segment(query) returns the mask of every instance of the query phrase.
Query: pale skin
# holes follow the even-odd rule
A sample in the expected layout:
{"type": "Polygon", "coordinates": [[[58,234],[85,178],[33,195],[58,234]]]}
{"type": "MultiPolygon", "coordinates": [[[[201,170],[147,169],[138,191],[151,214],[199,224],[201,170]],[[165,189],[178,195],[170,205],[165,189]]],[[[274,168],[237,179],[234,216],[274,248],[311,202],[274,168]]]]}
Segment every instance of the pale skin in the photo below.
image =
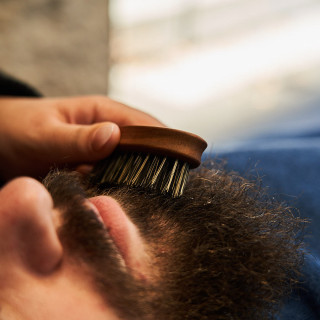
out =
{"type": "MultiPolygon", "coordinates": [[[[73,167],[94,162],[109,155],[118,144],[120,137],[119,125],[138,125],[163,126],[159,121],[147,114],[102,96],[90,96],[70,98],[20,98],[4,97],[0,99],[0,177],[7,182],[0,190],[0,235],[2,240],[0,244],[0,320],[23,320],[98,319],[113,320],[118,318],[115,312],[101,298],[93,288],[90,277],[86,273],[85,268],[73,265],[65,253],[57,235],[60,214],[53,206],[52,198],[43,185],[33,178],[45,175],[52,165],[73,167]]],[[[108,196],[88,200],[87,205],[92,207],[108,229],[113,229],[111,236],[121,255],[125,265],[136,275],[147,279],[149,275],[148,269],[149,259],[146,247],[137,229],[117,202],[108,196]]]]}
{"type": "MultiPolygon", "coordinates": [[[[75,264],[64,251],[57,234],[59,223],[60,212],[53,208],[53,203],[50,195],[44,187],[37,181],[31,178],[21,177],[13,180],[0,190],[0,200],[2,204],[0,211],[0,233],[2,241],[0,243],[0,320],[59,320],[63,319],[78,320],[96,319],[100,320],[119,320],[117,313],[100,296],[96,291],[91,281],[90,274],[84,265],[75,264]]],[[[106,227],[112,231],[110,234],[123,260],[124,267],[136,276],[145,279],[149,279],[149,257],[147,247],[135,226],[128,217],[118,202],[109,197],[100,196],[89,200],[87,206],[93,207],[106,227]]]]}

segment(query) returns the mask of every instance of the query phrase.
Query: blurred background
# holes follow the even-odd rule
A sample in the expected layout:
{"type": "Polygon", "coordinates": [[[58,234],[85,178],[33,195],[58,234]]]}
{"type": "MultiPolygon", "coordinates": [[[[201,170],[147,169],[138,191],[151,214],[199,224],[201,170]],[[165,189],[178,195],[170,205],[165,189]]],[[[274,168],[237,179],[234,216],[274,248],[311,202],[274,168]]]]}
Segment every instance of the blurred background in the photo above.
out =
{"type": "Polygon", "coordinates": [[[243,0],[91,0],[0,0],[0,68],[35,86],[47,96],[60,96],[90,94],[107,94],[113,98],[153,114],[169,126],[199,134],[209,141],[211,148],[222,148],[235,141],[266,132],[281,133],[296,127],[319,127],[320,85],[320,2],[316,0],[243,0]]]}

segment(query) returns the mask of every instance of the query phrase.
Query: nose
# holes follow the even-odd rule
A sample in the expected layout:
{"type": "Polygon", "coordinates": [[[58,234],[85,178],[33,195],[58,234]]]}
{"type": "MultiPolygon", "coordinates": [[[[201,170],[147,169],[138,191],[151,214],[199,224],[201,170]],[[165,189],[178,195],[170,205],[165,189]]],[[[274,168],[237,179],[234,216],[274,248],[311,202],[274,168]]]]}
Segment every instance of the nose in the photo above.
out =
{"type": "Polygon", "coordinates": [[[3,187],[0,191],[0,236],[2,240],[0,246],[3,254],[2,257],[6,254],[7,258],[14,258],[28,265],[28,267],[35,268],[42,272],[48,272],[57,261],[62,252],[62,248],[58,239],[54,223],[54,215],[53,202],[49,193],[41,183],[31,178],[22,177],[13,180],[3,187]]]}
{"type": "Polygon", "coordinates": [[[0,190],[0,203],[1,205],[0,210],[1,220],[5,220],[9,219],[12,224],[19,222],[22,219],[33,219],[35,215],[41,214],[45,211],[48,212],[52,211],[53,205],[52,199],[49,193],[43,185],[34,179],[26,177],[22,177],[13,180],[0,190]]]}

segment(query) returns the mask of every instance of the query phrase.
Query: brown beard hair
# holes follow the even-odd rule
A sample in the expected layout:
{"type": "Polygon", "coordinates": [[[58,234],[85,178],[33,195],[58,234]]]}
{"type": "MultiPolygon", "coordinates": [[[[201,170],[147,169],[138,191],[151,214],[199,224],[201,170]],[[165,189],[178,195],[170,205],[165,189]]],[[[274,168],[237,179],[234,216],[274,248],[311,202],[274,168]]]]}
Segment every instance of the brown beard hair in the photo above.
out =
{"type": "MultiPolygon", "coordinates": [[[[152,244],[157,266],[162,270],[161,294],[158,294],[155,306],[157,312],[155,319],[177,320],[188,319],[204,320],[209,319],[221,320],[228,319],[272,319],[280,308],[284,299],[298,282],[299,272],[303,261],[302,238],[305,221],[299,219],[293,210],[269,197],[258,183],[246,179],[233,172],[226,172],[221,165],[213,163],[210,170],[204,168],[192,173],[183,196],[177,199],[173,199],[167,196],[123,186],[104,186],[104,192],[118,200],[139,229],[148,243],[152,244]]],[[[93,189],[89,193],[100,194],[102,190],[93,189]]]]}
{"type": "Polygon", "coordinates": [[[63,171],[56,171],[49,174],[43,182],[46,187],[52,196],[55,208],[58,208],[62,215],[62,223],[58,230],[58,235],[63,246],[64,250],[64,254],[68,256],[68,262],[73,263],[86,278],[92,281],[94,290],[98,292],[104,299],[107,305],[111,306],[116,313],[121,319],[130,320],[146,320],[150,319],[152,304],[153,290],[152,285],[148,286],[134,278],[131,274],[127,272],[119,258],[119,254],[107,230],[99,220],[94,212],[84,205],[84,201],[86,197],[85,189],[79,175],[75,173],[63,171]]]}
{"type": "MultiPolygon", "coordinates": [[[[116,283],[104,283],[102,271],[109,260],[97,260],[99,273],[95,271],[95,262],[91,263],[97,287],[101,293],[110,299],[110,288],[119,293],[114,302],[117,309],[124,310],[133,309],[130,314],[122,313],[123,319],[136,319],[177,320],[188,319],[207,320],[240,319],[245,320],[272,319],[281,306],[283,300],[296,284],[303,258],[301,247],[304,221],[295,216],[290,208],[269,198],[259,185],[232,172],[228,173],[219,165],[213,164],[213,169],[202,168],[192,173],[183,196],[177,199],[140,189],[123,186],[105,186],[93,187],[78,178],[77,184],[85,184],[75,194],[82,192],[82,198],[106,193],[118,200],[153,250],[154,262],[160,272],[161,282],[157,288],[143,288],[140,284],[131,286],[127,275],[115,272],[116,283]],[[121,300],[122,294],[129,287],[128,295],[121,300]],[[117,291],[119,285],[124,291],[117,291]],[[152,300],[145,299],[148,295],[152,300]]],[[[76,251],[79,257],[85,256],[85,260],[93,261],[92,252],[95,246],[95,227],[87,235],[75,230],[70,240],[70,226],[77,229],[77,211],[74,215],[74,223],[65,227],[61,236],[67,244],[71,252],[76,251]],[[92,238],[92,245],[88,249],[86,244],[88,238],[92,238]]],[[[62,207],[70,200],[62,186],[66,177],[61,177],[60,187],[55,190],[60,196],[54,195],[56,205],[62,207]]],[[[70,206],[75,210],[79,198],[70,206]]],[[[101,246],[99,255],[103,255],[105,248],[101,246]]],[[[80,230],[87,230],[85,224],[80,230]]],[[[114,269],[119,268],[116,263],[114,269]]]]}

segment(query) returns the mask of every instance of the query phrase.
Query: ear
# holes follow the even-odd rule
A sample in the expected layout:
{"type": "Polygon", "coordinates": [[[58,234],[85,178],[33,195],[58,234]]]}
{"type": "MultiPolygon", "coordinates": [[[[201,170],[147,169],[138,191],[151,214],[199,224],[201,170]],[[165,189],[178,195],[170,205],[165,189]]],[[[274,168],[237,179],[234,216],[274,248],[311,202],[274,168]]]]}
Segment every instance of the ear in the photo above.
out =
{"type": "Polygon", "coordinates": [[[53,203],[50,195],[43,185],[31,178],[19,178],[10,182],[0,190],[0,235],[1,239],[0,248],[0,263],[10,266],[11,261],[15,267],[17,264],[36,273],[47,274],[53,272],[62,259],[63,253],[62,246],[58,238],[54,221],[54,216],[53,203]]]}

